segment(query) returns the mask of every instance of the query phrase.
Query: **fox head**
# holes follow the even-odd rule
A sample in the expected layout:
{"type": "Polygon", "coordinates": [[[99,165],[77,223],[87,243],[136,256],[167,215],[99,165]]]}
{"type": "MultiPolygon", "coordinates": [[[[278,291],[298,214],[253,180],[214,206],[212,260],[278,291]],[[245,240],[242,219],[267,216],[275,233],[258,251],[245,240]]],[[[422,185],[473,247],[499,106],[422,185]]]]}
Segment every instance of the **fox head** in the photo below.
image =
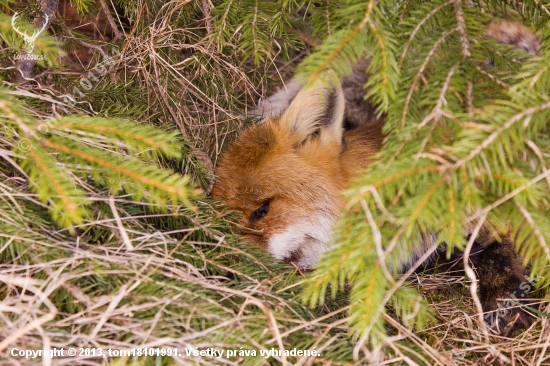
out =
{"type": "Polygon", "coordinates": [[[343,123],[345,108],[344,96],[340,84],[333,78],[319,80],[301,90],[288,107],[279,117],[271,118],[244,131],[223,156],[216,172],[217,179],[212,192],[213,197],[220,199],[240,212],[242,221],[242,232],[248,239],[265,248],[275,257],[304,269],[313,267],[323,252],[329,249],[332,228],[344,204],[341,192],[352,173],[345,161],[346,157],[343,153],[348,147],[344,137],[343,123]]]}

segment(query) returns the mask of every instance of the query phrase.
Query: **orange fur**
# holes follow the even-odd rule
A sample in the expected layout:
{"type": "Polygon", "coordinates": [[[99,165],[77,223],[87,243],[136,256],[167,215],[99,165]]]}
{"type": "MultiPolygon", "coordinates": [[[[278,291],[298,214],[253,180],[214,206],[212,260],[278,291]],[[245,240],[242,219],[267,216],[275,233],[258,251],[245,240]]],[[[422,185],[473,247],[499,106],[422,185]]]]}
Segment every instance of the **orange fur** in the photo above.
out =
{"type": "Polygon", "coordinates": [[[348,182],[370,163],[382,145],[381,123],[360,127],[344,132],[342,124],[344,110],[340,87],[333,88],[319,83],[304,91],[300,92],[286,112],[279,118],[272,118],[262,124],[256,125],[245,131],[224,155],[217,171],[218,182],[214,186],[212,194],[242,213],[243,232],[252,241],[266,248],[281,259],[295,262],[304,268],[314,263],[312,256],[319,256],[323,250],[311,249],[309,255],[307,245],[327,245],[317,235],[319,230],[336,220],[344,203],[340,192],[347,187],[348,182]],[[285,254],[278,253],[277,248],[271,250],[268,243],[275,235],[284,233],[299,222],[297,236],[304,236],[300,245],[295,245],[285,254]],[[254,212],[269,202],[269,210],[265,216],[257,220],[253,219],[254,212]],[[319,122],[325,115],[327,107],[329,115],[334,110],[334,118],[325,124],[319,122]],[[330,102],[330,94],[337,94],[336,102],[330,102]],[[314,223],[315,217],[323,218],[321,224],[314,223]],[[310,260],[301,260],[306,253],[310,256],[310,260]],[[312,233],[308,232],[311,223],[312,233]]]}

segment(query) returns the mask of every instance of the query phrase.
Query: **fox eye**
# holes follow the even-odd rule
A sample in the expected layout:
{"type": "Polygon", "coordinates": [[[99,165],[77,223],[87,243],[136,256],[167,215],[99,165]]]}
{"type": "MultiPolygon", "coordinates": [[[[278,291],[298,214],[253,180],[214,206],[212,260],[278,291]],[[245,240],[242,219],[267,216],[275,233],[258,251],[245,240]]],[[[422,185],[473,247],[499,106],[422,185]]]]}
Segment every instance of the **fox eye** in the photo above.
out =
{"type": "Polygon", "coordinates": [[[264,217],[268,212],[269,208],[269,202],[259,208],[250,215],[249,222],[252,223],[257,221],[264,217]]]}

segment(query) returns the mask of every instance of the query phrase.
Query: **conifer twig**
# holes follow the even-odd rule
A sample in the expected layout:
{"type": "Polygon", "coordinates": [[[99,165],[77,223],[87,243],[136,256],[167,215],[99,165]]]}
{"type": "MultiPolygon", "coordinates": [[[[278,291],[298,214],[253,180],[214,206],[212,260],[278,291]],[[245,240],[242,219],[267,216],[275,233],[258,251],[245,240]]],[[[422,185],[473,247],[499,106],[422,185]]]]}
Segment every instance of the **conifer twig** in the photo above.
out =
{"type": "Polygon", "coordinates": [[[122,38],[122,34],[118,28],[110,12],[110,10],[105,1],[106,0],[99,0],[100,4],[107,19],[115,35],[112,41],[115,42],[122,38]]]}
{"type": "Polygon", "coordinates": [[[408,112],[408,107],[411,100],[413,92],[416,90],[417,84],[426,67],[437,49],[445,40],[449,35],[458,31],[458,27],[456,27],[443,33],[439,38],[434,44],[426,56],[424,60],[416,74],[410,87],[407,95],[403,109],[401,120],[401,124],[402,128],[405,124],[405,120],[408,112]]]}
{"type": "Polygon", "coordinates": [[[359,34],[359,32],[363,30],[370,20],[371,13],[374,5],[374,0],[372,0],[368,3],[366,12],[364,17],[358,26],[354,29],[348,35],[332,52],[315,71],[311,76],[309,80],[312,81],[316,79],[328,66],[333,60],[351,40],[359,34]]]}
{"type": "Polygon", "coordinates": [[[501,127],[496,130],[491,134],[474,149],[465,157],[456,162],[453,166],[453,169],[463,165],[478,155],[481,151],[485,149],[496,140],[497,137],[504,131],[508,129],[514,124],[524,118],[530,118],[534,114],[540,111],[550,109],[550,102],[546,102],[540,105],[528,108],[519,113],[516,114],[507,121],[501,125],[501,127]]]}
{"type": "Polygon", "coordinates": [[[409,37],[409,39],[405,45],[401,54],[399,63],[399,67],[401,67],[406,55],[409,48],[416,35],[421,28],[433,15],[446,6],[451,4],[456,0],[450,0],[441,4],[432,10],[420,21],[419,21],[409,37]]]}
{"type": "Polygon", "coordinates": [[[311,37],[296,29],[289,26],[285,27],[289,33],[293,34],[299,39],[308,45],[315,48],[320,46],[321,44],[311,37]]]}
{"type": "Polygon", "coordinates": [[[457,28],[460,35],[460,39],[462,47],[462,53],[465,58],[469,58],[471,55],[470,46],[467,33],[466,32],[466,22],[464,16],[464,11],[461,5],[461,0],[454,0],[454,6],[458,25],[457,28]]]}
{"type": "Polygon", "coordinates": [[[97,51],[102,55],[104,60],[108,58],[108,56],[101,46],[90,43],[83,40],[75,36],[70,28],[63,23],[61,23],[61,26],[64,31],[65,32],[74,40],[82,45],[86,47],[97,51]]]}
{"type": "Polygon", "coordinates": [[[208,35],[212,34],[212,33],[214,29],[212,25],[212,21],[210,11],[211,7],[209,3],[209,0],[202,0],[202,9],[204,16],[204,20],[207,32],[208,35]]]}

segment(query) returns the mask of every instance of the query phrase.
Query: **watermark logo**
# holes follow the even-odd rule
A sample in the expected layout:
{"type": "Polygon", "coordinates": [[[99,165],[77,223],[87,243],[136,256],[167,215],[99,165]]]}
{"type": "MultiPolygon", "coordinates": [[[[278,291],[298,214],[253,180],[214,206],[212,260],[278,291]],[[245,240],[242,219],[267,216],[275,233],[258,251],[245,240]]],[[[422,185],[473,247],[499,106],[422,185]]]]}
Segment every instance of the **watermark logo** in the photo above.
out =
{"type": "Polygon", "coordinates": [[[39,142],[43,136],[48,134],[56,128],[55,123],[57,123],[62,116],[58,111],[62,111],[66,115],[72,114],[69,108],[74,107],[77,103],[77,97],[84,98],[85,92],[92,89],[94,82],[100,82],[99,78],[104,76],[112,71],[116,64],[115,57],[119,52],[118,48],[113,48],[114,56],[106,56],[103,61],[90,70],[87,75],[83,76],[80,80],[79,85],[74,85],[72,91],[67,94],[60,96],[61,101],[53,101],[53,113],[46,120],[34,129],[30,130],[26,138],[21,138],[18,144],[19,152],[26,153],[34,148],[33,143],[39,142]]]}
{"type": "MultiPolygon", "coordinates": [[[[45,20],[41,29],[35,29],[30,36],[26,31],[22,31],[17,27],[15,22],[18,17],[18,12],[15,12],[11,20],[11,25],[15,32],[22,36],[25,44],[24,48],[26,55],[16,55],[16,59],[41,59],[37,56],[33,54],[35,43],[40,34],[44,31],[47,26],[49,22],[49,18],[47,14],[44,14],[45,20]]],[[[43,54],[42,56],[44,59],[45,57],[43,54]]]]}

